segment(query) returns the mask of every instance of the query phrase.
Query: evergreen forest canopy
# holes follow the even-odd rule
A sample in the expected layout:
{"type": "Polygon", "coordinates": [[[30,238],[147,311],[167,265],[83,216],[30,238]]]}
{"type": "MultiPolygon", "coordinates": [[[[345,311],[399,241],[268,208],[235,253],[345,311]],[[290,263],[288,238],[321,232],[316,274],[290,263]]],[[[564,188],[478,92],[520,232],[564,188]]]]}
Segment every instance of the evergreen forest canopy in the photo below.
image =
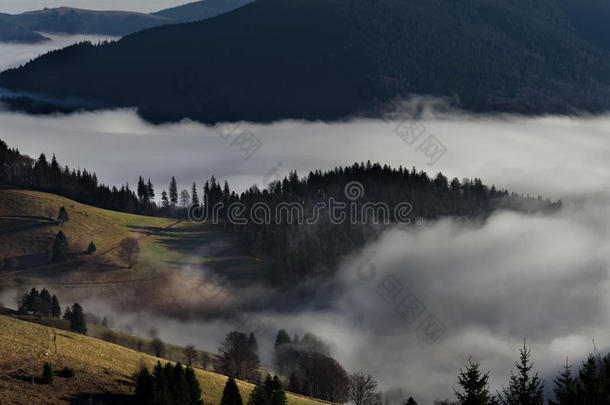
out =
{"type": "MultiPolygon", "coordinates": [[[[504,111],[531,114],[589,112],[598,112],[610,109],[610,55],[606,44],[593,40],[608,25],[595,18],[598,2],[567,0],[408,0],[259,0],[236,10],[208,20],[153,28],[130,35],[117,42],[98,46],[82,43],[49,53],[19,68],[3,72],[0,76],[0,86],[19,91],[41,92],[58,97],[75,97],[113,106],[136,106],[141,116],[153,122],[176,121],[186,117],[208,123],[244,120],[262,122],[284,119],[337,120],[357,114],[376,115],[388,103],[414,94],[447,97],[459,106],[472,111],[504,111]]],[[[21,108],[29,109],[20,98],[14,100],[21,108]]],[[[601,6],[606,13],[610,6],[601,6]]]]}
{"type": "Polygon", "coordinates": [[[332,274],[343,257],[362,247],[386,229],[396,224],[412,225],[445,217],[472,219],[483,219],[501,208],[529,213],[560,209],[562,203],[517,194],[485,184],[479,179],[450,180],[440,172],[433,178],[422,171],[402,167],[396,168],[369,162],[355,164],[326,171],[316,170],[301,178],[294,172],[280,181],[274,181],[262,190],[254,186],[239,194],[213,176],[199,190],[195,182],[190,191],[179,189],[173,176],[167,189],[156,195],[153,183],[141,176],[134,191],[127,183],[119,188],[99,184],[95,173],[85,170],[76,170],[60,166],[54,155],[49,163],[44,153],[36,160],[24,155],[0,141],[0,185],[40,190],[54,193],[94,206],[131,213],[199,220],[204,217],[226,230],[240,235],[244,245],[250,255],[266,259],[266,280],[273,283],[293,282],[332,274]],[[344,221],[332,221],[330,200],[337,204],[344,204],[344,221]],[[230,220],[230,207],[238,203],[243,208],[245,224],[230,220]],[[268,221],[256,222],[250,214],[262,205],[269,214],[268,221]],[[346,187],[354,182],[363,193],[356,199],[347,192],[346,187]],[[383,203],[390,208],[387,212],[364,208],[370,204],[383,203]],[[397,217],[395,208],[407,203],[408,210],[397,217]],[[291,214],[294,207],[299,207],[298,214],[291,214]],[[309,224],[309,218],[317,218],[309,224]],[[160,204],[155,200],[160,196],[160,204]]]}

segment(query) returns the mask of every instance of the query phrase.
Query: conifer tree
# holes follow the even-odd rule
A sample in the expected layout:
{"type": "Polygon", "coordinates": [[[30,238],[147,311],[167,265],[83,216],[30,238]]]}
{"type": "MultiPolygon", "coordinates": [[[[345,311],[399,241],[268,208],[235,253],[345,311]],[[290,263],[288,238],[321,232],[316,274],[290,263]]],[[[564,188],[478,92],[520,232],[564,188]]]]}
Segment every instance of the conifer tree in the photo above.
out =
{"type": "Polygon", "coordinates": [[[223,391],[223,393],[220,405],[243,405],[242,399],[238,388],[234,378],[233,377],[229,377],[223,391]]]}
{"type": "Polygon", "coordinates": [[[83,308],[78,303],[74,303],[72,307],[72,314],[70,320],[70,329],[78,333],[85,335],[87,334],[87,328],[84,315],[83,308]]]}
{"type": "Polygon", "coordinates": [[[140,176],[138,180],[137,189],[137,195],[139,199],[141,204],[143,204],[147,201],[148,197],[148,190],[143,178],[140,176]]]}
{"type": "Polygon", "coordinates": [[[461,387],[461,389],[454,392],[458,400],[461,405],[491,405],[495,404],[494,397],[490,395],[488,386],[489,374],[482,374],[480,370],[480,363],[472,361],[470,357],[464,371],[461,368],[458,377],[458,383],[461,387]]]}
{"type": "Polygon", "coordinates": [[[43,367],[43,371],[41,379],[42,383],[45,384],[51,385],[53,384],[54,376],[52,368],[50,364],[51,363],[46,362],[43,367]]]}
{"type": "Polygon", "coordinates": [[[60,230],[57,234],[54,240],[53,245],[53,261],[59,261],[65,259],[68,253],[68,243],[64,233],[60,230]]]}
{"type": "Polygon", "coordinates": [[[405,405],[418,405],[416,401],[412,398],[414,397],[409,397],[405,403],[405,405]]]}
{"type": "Polygon", "coordinates": [[[257,384],[251,393],[248,401],[247,405],[270,405],[270,400],[266,390],[265,385],[257,384]]]}
{"type": "Polygon", "coordinates": [[[188,392],[188,388],[186,379],[186,375],[183,367],[181,363],[177,363],[172,370],[173,374],[171,380],[170,390],[172,395],[172,405],[190,405],[190,397],[188,392]]]}
{"type": "Polygon", "coordinates": [[[601,388],[599,378],[599,370],[596,358],[593,354],[589,354],[588,359],[584,362],[579,371],[579,380],[580,382],[578,392],[579,399],[583,404],[590,405],[588,404],[594,405],[601,404],[601,388]]]}
{"type": "Polygon", "coordinates": [[[65,320],[71,321],[70,320],[72,319],[73,313],[72,315],[72,310],[70,306],[67,306],[64,313],[63,318],[65,320]]]}
{"type": "Polygon", "coordinates": [[[499,401],[501,405],[543,405],[544,401],[544,397],[543,393],[544,385],[537,373],[531,375],[533,365],[530,360],[531,354],[531,349],[527,348],[525,340],[524,344],[520,351],[520,360],[516,362],[517,374],[511,373],[508,387],[503,389],[503,391],[498,397],[499,401]]]}
{"type": "Polygon", "coordinates": [[[195,375],[195,373],[192,367],[187,367],[185,372],[185,376],[187,384],[187,391],[191,400],[191,404],[196,405],[203,405],[203,402],[201,398],[202,393],[200,385],[195,375]]]}
{"type": "Polygon", "coordinates": [[[96,250],[96,247],[93,241],[91,241],[86,251],[86,254],[89,255],[93,254],[96,250]]]}
{"type": "Polygon", "coordinates": [[[61,224],[65,223],[65,222],[69,221],[69,216],[67,211],[65,207],[63,206],[61,206],[59,210],[58,215],[57,217],[61,224]]]}
{"type": "Polygon", "coordinates": [[[172,176],[169,188],[169,196],[170,204],[172,208],[175,207],[178,203],[178,190],[176,181],[175,177],[172,176]]]}
{"type": "Polygon", "coordinates": [[[154,201],[155,196],[154,189],[153,185],[149,177],[146,187],[146,192],[147,200],[152,201],[154,201]]]}
{"type": "Polygon", "coordinates": [[[194,181],[192,185],[191,196],[191,204],[194,206],[196,206],[200,204],[196,184],[194,181]]]}
{"type": "Polygon", "coordinates": [[[61,308],[58,299],[55,294],[54,296],[53,294],[51,301],[51,316],[55,318],[60,318],[61,316],[61,308]]]}
{"type": "Polygon", "coordinates": [[[147,405],[151,403],[153,390],[154,378],[146,367],[142,367],[142,369],[138,373],[136,377],[136,399],[137,403],[143,405],[147,405]]]}
{"type": "Polygon", "coordinates": [[[280,380],[277,375],[273,377],[272,386],[272,391],[270,395],[270,405],[287,405],[287,397],[280,380]]]}
{"type": "Polygon", "coordinates": [[[158,361],[154,369],[153,374],[152,402],[155,405],[173,405],[171,401],[171,395],[169,387],[169,384],[167,380],[166,371],[159,361],[158,361]]]}
{"type": "Polygon", "coordinates": [[[571,367],[566,358],[566,363],[562,372],[558,378],[554,379],[554,386],[553,391],[555,395],[555,400],[549,400],[549,405],[572,405],[577,403],[578,393],[578,382],[572,375],[571,367]]]}
{"type": "Polygon", "coordinates": [[[169,208],[170,204],[168,198],[167,192],[164,189],[161,194],[162,209],[166,210],[169,208]]]}

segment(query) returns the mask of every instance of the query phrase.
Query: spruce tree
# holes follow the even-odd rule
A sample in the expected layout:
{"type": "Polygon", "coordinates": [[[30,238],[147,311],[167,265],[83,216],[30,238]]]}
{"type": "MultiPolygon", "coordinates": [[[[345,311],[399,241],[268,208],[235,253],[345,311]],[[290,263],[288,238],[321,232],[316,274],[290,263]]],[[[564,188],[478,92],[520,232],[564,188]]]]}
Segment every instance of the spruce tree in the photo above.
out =
{"type": "Polygon", "coordinates": [[[566,363],[562,372],[558,378],[554,379],[554,386],[553,391],[555,396],[555,400],[549,400],[549,405],[572,405],[577,403],[578,395],[578,383],[576,379],[572,377],[571,365],[569,365],[566,358],[566,363]]]}
{"type": "Polygon", "coordinates": [[[71,321],[72,317],[73,316],[71,307],[67,306],[64,313],[63,318],[65,320],[71,321]]]}
{"type": "Polygon", "coordinates": [[[282,345],[291,343],[291,339],[287,333],[284,329],[280,329],[277,334],[276,339],[274,345],[274,349],[278,350],[278,347],[282,346],[282,345]]]}
{"type": "Polygon", "coordinates": [[[520,351],[520,360],[516,362],[517,374],[511,373],[508,387],[503,389],[503,391],[498,397],[500,404],[505,405],[543,405],[544,401],[544,397],[543,393],[544,385],[537,373],[531,375],[533,364],[530,360],[531,354],[531,349],[527,348],[525,340],[524,344],[520,351]]]}
{"type": "Polygon", "coordinates": [[[154,201],[155,196],[153,184],[151,182],[150,177],[147,182],[146,188],[146,192],[147,200],[152,201],[154,201]]]}
{"type": "Polygon", "coordinates": [[[93,241],[91,241],[86,251],[86,254],[89,255],[93,254],[96,250],[96,247],[93,241]]]}
{"type": "Polygon", "coordinates": [[[58,213],[58,219],[62,224],[68,221],[69,221],[69,216],[67,211],[65,207],[63,206],[61,206],[58,213]]]}
{"type": "Polygon", "coordinates": [[[454,391],[460,405],[491,405],[495,404],[494,397],[490,395],[488,386],[489,374],[482,374],[480,370],[480,363],[472,361],[470,357],[464,371],[461,368],[458,377],[458,383],[462,389],[454,391]]]}
{"type": "Polygon", "coordinates": [[[169,387],[169,383],[167,380],[166,372],[164,368],[159,361],[158,361],[154,369],[153,374],[152,402],[155,405],[173,405],[171,401],[171,395],[169,387]]]}
{"type": "Polygon", "coordinates": [[[191,204],[194,206],[198,206],[200,203],[197,190],[196,184],[194,181],[192,185],[191,198],[191,204]]]}
{"type": "Polygon", "coordinates": [[[85,320],[84,313],[82,308],[79,303],[74,303],[72,307],[72,315],[70,319],[70,329],[78,333],[85,335],[87,334],[87,328],[85,320]]]}
{"type": "Polygon", "coordinates": [[[237,385],[233,377],[229,377],[223,391],[223,393],[220,405],[243,405],[242,399],[237,385]]]}
{"type": "Polygon", "coordinates": [[[178,203],[178,190],[176,181],[175,177],[172,176],[169,188],[169,196],[170,204],[172,208],[175,207],[178,203]]]}
{"type": "Polygon", "coordinates": [[[191,404],[196,405],[203,405],[203,402],[201,398],[202,393],[200,385],[195,375],[195,373],[192,367],[187,367],[185,372],[185,376],[187,384],[187,391],[191,400],[191,404]]]}
{"type": "Polygon", "coordinates": [[[61,308],[58,299],[55,294],[54,296],[53,294],[51,301],[51,316],[55,318],[60,318],[61,316],[61,308]]]}
{"type": "Polygon", "coordinates": [[[170,203],[169,205],[168,195],[166,191],[164,189],[161,194],[161,204],[163,209],[165,210],[169,209],[170,203]]]}
{"type": "Polygon", "coordinates": [[[50,364],[51,363],[46,362],[43,367],[43,372],[42,374],[41,381],[43,384],[47,384],[49,385],[53,384],[54,376],[52,368],[50,364]]]}
{"type": "Polygon", "coordinates": [[[405,403],[405,405],[418,405],[416,401],[412,398],[414,397],[409,397],[405,403]]]}
{"type": "Polygon", "coordinates": [[[170,390],[172,394],[172,405],[191,405],[191,399],[188,391],[188,387],[186,379],[186,375],[183,367],[181,363],[177,363],[173,368],[173,375],[171,381],[170,390]]]}
{"type": "Polygon", "coordinates": [[[601,404],[601,388],[599,378],[599,370],[596,358],[593,354],[590,354],[579,370],[579,377],[580,383],[578,393],[579,400],[586,405],[594,405],[601,404]]]}
{"type": "Polygon", "coordinates": [[[267,393],[267,389],[263,386],[265,385],[257,384],[251,393],[248,401],[247,405],[270,405],[270,399],[267,393]]]}
{"type": "Polygon", "coordinates": [[[273,377],[272,386],[272,391],[270,397],[270,405],[287,405],[288,401],[287,402],[287,397],[282,385],[277,375],[273,377]]]}
{"type": "Polygon", "coordinates": [[[68,243],[64,233],[60,230],[57,234],[54,240],[53,245],[53,261],[59,261],[65,259],[68,253],[68,243]]]}
{"type": "Polygon", "coordinates": [[[143,405],[147,405],[152,402],[152,398],[154,379],[150,372],[146,367],[142,367],[142,368],[136,377],[136,403],[143,405]]]}

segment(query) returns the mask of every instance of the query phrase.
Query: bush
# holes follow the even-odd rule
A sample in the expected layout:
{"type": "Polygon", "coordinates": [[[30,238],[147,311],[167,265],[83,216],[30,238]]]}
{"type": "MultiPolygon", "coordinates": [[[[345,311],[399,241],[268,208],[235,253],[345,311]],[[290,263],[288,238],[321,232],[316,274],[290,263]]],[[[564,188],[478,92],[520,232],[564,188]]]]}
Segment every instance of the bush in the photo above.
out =
{"type": "Polygon", "coordinates": [[[61,370],[59,374],[61,377],[68,378],[73,378],[75,375],[75,371],[71,368],[66,366],[61,370]]]}
{"type": "Polygon", "coordinates": [[[96,247],[93,241],[91,241],[86,251],[86,254],[89,255],[93,254],[96,250],[96,247]]]}
{"type": "Polygon", "coordinates": [[[43,367],[43,371],[41,379],[42,384],[46,384],[50,385],[54,383],[53,382],[54,377],[52,368],[50,364],[51,363],[46,362],[43,367]]]}

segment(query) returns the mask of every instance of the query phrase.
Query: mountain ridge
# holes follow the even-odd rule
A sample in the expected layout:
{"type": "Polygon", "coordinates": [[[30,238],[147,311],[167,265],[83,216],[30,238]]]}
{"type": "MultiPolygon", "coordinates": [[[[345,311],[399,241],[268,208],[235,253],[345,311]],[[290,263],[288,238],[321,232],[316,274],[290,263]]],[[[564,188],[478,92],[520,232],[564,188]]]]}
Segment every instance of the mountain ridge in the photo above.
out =
{"type": "Polygon", "coordinates": [[[428,95],[453,99],[459,107],[476,112],[512,112],[528,114],[570,114],[576,112],[600,112],[610,109],[610,54],[577,35],[566,11],[567,0],[535,2],[520,0],[449,2],[445,0],[414,0],[407,2],[396,0],[260,0],[230,12],[205,21],[151,28],[129,35],[117,42],[97,47],[83,44],[44,56],[20,69],[3,72],[0,76],[0,85],[10,89],[43,92],[60,97],[74,96],[96,100],[120,107],[137,107],[140,115],[152,122],[178,121],[187,118],[207,123],[242,120],[266,122],[284,119],[335,120],[355,116],[375,116],[383,106],[412,95],[428,95]]]}

